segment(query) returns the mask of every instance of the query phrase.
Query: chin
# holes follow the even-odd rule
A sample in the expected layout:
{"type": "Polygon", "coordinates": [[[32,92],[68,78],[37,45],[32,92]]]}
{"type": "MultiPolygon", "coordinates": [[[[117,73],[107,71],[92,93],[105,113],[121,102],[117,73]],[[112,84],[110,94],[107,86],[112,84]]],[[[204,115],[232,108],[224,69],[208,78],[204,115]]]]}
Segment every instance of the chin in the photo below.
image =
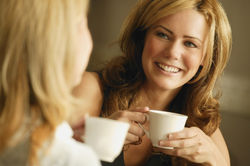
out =
{"type": "Polygon", "coordinates": [[[168,82],[160,82],[156,83],[156,87],[157,85],[160,89],[168,91],[166,90],[175,90],[179,89],[184,85],[175,84],[172,80],[171,82],[167,81],[168,82]]]}
{"type": "Polygon", "coordinates": [[[79,85],[81,82],[81,77],[77,77],[77,79],[76,77],[74,81],[72,81],[71,86],[72,89],[79,85]]]}

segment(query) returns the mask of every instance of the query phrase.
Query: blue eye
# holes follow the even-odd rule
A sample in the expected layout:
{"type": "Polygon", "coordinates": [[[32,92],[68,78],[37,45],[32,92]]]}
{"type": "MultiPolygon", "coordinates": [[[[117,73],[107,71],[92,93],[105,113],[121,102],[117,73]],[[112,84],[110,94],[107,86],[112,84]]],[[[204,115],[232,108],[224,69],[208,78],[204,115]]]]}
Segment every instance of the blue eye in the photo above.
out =
{"type": "Polygon", "coordinates": [[[192,48],[197,48],[197,47],[193,42],[187,41],[183,44],[186,46],[192,48]]]}
{"type": "Polygon", "coordinates": [[[169,40],[168,34],[167,36],[166,34],[161,32],[157,32],[156,35],[161,38],[168,40],[169,40]]]}

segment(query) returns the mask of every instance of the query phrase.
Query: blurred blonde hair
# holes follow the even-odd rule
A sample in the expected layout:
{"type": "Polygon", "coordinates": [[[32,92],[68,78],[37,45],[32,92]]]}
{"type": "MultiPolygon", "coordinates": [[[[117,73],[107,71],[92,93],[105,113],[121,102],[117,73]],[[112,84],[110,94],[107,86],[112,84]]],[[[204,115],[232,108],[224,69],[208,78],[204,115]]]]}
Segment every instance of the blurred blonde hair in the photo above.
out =
{"type": "Polygon", "coordinates": [[[22,137],[18,140],[14,140],[15,135],[23,127],[25,122],[29,121],[29,128],[24,129],[22,135],[27,132],[31,134],[31,138],[30,163],[36,163],[37,151],[42,145],[44,141],[52,137],[56,126],[67,118],[69,112],[73,110],[76,99],[71,95],[73,76],[72,72],[75,70],[76,56],[76,45],[78,27],[86,14],[88,6],[88,0],[1,0],[0,5],[0,100],[0,152],[10,146],[14,146],[22,137]]]}

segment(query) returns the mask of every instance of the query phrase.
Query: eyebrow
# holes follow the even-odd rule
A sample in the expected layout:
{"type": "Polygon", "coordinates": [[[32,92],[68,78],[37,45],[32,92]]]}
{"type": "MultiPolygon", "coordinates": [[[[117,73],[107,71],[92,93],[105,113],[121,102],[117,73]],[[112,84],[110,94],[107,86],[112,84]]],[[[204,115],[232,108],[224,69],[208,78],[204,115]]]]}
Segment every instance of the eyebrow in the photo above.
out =
{"type": "Polygon", "coordinates": [[[200,41],[202,40],[196,37],[186,35],[183,37],[188,38],[195,39],[201,42],[202,43],[204,42],[200,41]]]}
{"type": "MultiPolygon", "coordinates": [[[[157,26],[153,27],[154,29],[159,27],[170,33],[172,36],[174,33],[172,31],[165,27],[161,25],[155,25],[157,26]]],[[[184,35],[185,38],[189,38],[198,40],[202,43],[203,43],[202,40],[197,37],[186,35],[184,35]]]]}
{"type": "Polygon", "coordinates": [[[154,28],[154,29],[159,27],[165,30],[166,31],[167,31],[171,34],[173,34],[173,32],[167,28],[161,25],[156,25],[154,28]]]}

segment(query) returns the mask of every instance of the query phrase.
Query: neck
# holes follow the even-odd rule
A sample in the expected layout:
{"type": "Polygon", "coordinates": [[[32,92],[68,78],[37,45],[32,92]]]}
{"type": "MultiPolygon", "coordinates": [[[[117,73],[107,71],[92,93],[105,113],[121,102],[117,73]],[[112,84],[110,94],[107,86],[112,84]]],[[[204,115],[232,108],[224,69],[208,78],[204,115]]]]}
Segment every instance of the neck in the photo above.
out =
{"type": "Polygon", "coordinates": [[[169,90],[157,88],[150,86],[146,86],[148,85],[144,84],[141,89],[140,91],[140,95],[142,99],[142,101],[141,101],[143,105],[147,106],[151,109],[161,110],[165,110],[167,109],[169,105],[176,96],[180,90],[181,88],[181,87],[177,89],[173,89],[169,90]]]}

